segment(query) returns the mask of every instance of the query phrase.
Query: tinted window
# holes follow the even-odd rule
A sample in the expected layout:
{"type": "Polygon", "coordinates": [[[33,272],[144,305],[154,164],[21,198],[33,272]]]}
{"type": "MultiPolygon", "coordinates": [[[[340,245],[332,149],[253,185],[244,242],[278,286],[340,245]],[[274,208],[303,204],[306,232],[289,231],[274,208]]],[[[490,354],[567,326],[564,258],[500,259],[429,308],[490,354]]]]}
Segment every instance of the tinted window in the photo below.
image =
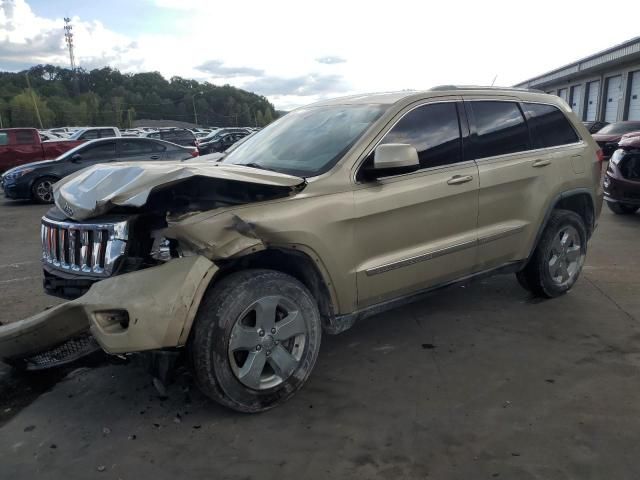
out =
{"type": "Polygon", "coordinates": [[[386,134],[381,143],[386,144],[390,143],[411,144],[417,149],[421,168],[426,168],[450,164],[461,161],[461,143],[459,122],[455,103],[448,102],[431,104],[416,108],[408,113],[386,134]]]}
{"type": "Polygon", "coordinates": [[[33,136],[32,132],[28,131],[17,131],[16,134],[16,143],[19,144],[30,144],[34,143],[33,136]]]}
{"type": "Polygon", "coordinates": [[[524,107],[528,117],[530,126],[532,133],[533,148],[543,148],[574,143],[579,140],[578,136],[570,123],[563,113],[556,106],[530,103],[525,103],[524,107]]]}
{"type": "Polygon", "coordinates": [[[139,140],[133,141],[125,141],[121,142],[121,155],[126,156],[149,154],[164,151],[164,147],[154,142],[150,141],[139,140]]]}
{"type": "Polygon", "coordinates": [[[529,149],[529,135],[526,123],[517,104],[513,102],[487,101],[473,101],[468,103],[475,121],[476,133],[473,137],[473,158],[482,158],[519,152],[529,149]]]}
{"type": "Polygon", "coordinates": [[[81,156],[83,161],[92,160],[96,160],[111,159],[115,157],[116,149],[116,142],[107,142],[105,143],[100,143],[96,145],[92,145],[80,151],[81,156]]]}
{"type": "Polygon", "coordinates": [[[3,132],[4,133],[0,133],[0,145],[6,145],[9,143],[8,134],[3,132]]]}
{"type": "Polygon", "coordinates": [[[100,138],[114,137],[115,135],[115,131],[112,129],[101,129],[100,128],[99,133],[100,138]]]}
{"type": "Polygon", "coordinates": [[[88,140],[95,139],[99,138],[97,130],[89,130],[80,135],[79,139],[88,140]]]}

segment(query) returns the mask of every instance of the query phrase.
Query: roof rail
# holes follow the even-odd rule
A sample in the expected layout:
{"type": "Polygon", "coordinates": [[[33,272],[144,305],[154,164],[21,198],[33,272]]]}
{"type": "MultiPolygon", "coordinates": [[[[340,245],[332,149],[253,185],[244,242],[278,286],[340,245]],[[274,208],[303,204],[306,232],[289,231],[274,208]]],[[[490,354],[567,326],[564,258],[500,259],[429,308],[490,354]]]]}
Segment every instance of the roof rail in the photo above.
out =
{"type": "Polygon", "coordinates": [[[512,87],[486,86],[468,85],[440,85],[434,87],[429,90],[432,91],[459,90],[492,90],[515,91],[524,92],[541,93],[545,93],[543,90],[535,89],[512,87]]]}

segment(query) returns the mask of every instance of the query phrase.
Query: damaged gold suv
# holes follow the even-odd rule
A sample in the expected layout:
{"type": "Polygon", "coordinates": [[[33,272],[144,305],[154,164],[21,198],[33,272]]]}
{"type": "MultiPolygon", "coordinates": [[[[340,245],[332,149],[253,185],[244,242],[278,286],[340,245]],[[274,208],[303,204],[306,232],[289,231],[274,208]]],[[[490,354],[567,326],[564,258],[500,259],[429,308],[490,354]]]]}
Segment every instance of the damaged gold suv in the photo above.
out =
{"type": "Polygon", "coordinates": [[[342,333],[357,320],[420,297],[424,292],[481,275],[512,272],[534,294],[553,298],[570,290],[579,276],[602,203],[599,153],[589,133],[560,98],[532,91],[473,87],[438,87],[429,91],[363,95],[322,102],[291,112],[251,138],[218,163],[197,160],[178,163],[113,163],[87,168],[56,184],[55,207],[42,218],[44,285],[50,293],[75,298],[36,316],[0,327],[0,357],[27,368],[64,362],[95,341],[108,353],[154,352],[156,358],[186,352],[200,388],[211,398],[241,412],[268,410],[287,399],[305,383],[316,361],[322,333],[342,333]]]}

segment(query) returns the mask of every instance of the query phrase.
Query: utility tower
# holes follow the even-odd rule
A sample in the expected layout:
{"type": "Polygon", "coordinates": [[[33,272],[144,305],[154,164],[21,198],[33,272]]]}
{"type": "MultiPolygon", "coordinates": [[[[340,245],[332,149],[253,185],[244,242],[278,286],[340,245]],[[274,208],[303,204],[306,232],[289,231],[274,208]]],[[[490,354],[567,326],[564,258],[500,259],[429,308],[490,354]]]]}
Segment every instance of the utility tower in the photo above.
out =
{"type": "Polygon", "coordinates": [[[69,52],[71,71],[75,72],[76,69],[74,53],[73,37],[71,21],[70,17],[64,17],[65,24],[64,29],[66,34],[64,34],[67,45],[69,52]]]}

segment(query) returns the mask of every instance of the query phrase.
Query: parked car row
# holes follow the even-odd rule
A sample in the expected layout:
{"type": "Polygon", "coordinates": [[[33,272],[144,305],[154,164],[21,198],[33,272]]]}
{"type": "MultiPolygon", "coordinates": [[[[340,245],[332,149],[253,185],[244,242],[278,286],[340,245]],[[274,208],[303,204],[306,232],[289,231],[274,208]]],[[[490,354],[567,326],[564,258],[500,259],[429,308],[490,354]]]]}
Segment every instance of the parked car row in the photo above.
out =
{"type": "Polygon", "coordinates": [[[198,156],[198,150],[194,147],[186,147],[162,140],[146,138],[109,137],[89,141],[78,145],[55,159],[29,163],[14,168],[4,173],[0,179],[0,185],[4,191],[5,197],[13,199],[29,199],[39,203],[53,203],[53,184],[65,177],[87,167],[101,163],[111,162],[185,160],[198,156]]]}

